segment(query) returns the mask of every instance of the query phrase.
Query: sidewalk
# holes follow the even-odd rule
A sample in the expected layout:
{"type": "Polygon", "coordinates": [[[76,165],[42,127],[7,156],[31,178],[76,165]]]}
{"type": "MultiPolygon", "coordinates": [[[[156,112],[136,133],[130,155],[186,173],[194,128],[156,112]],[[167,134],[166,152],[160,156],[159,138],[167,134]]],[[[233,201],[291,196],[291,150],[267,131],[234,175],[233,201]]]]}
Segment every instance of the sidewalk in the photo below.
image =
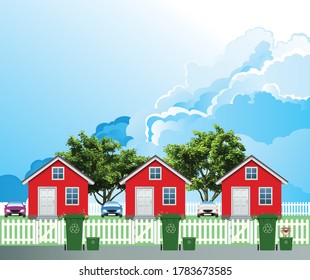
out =
{"type": "Polygon", "coordinates": [[[64,251],[64,248],[59,246],[25,246],[21,247],[15,246],[0,246],[0,260],[88,260],[175,260],[184,260],[188,259],[195,260],[310,260],[310,246],[294,246],[292,251],[257,251],[257,246],[197,246],[195,251],[160,251],[160,246],[101,246],[99,251],[64,251]]]}

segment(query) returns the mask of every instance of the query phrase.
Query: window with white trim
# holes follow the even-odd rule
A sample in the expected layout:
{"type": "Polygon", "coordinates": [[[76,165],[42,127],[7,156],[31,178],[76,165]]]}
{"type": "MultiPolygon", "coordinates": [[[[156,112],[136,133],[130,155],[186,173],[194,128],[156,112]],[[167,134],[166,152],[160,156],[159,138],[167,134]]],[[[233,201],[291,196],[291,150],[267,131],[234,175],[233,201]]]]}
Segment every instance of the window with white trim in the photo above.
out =
{"type": "Polygon", "coordinates": [[[66,190],[66,205],[79,205],[79,188],[77,187],[67,187],[66,190]]]}
{"type": "Polygon", "coordinates": [[[259,205],[272,205],[272,188],[270,187],[260,187],[259,190],[259,205]]]}
{"type": "Polygon", "coordinates": [[[150,167],[149,170],[149,179],[152,180],[161,180],[161,167],[150,167]]]}
{"type": "Polygon", "coordinates": [[[245,172],[245,179],[248,180],[257,180],[258,176],[258,168],[256,167],[246,167],[245,172]]]}
{"type": "Polygon", "coordinates": [[[52,179],[55,180],[63,180],[64,178],[64,167],[53,167],[52,170],[52,179]]]}
{"type": "Polygon", "coordinates": [[[174,187],[164,187],[163,190],[163,205],[176,205],[176,188],[174,187]]]}

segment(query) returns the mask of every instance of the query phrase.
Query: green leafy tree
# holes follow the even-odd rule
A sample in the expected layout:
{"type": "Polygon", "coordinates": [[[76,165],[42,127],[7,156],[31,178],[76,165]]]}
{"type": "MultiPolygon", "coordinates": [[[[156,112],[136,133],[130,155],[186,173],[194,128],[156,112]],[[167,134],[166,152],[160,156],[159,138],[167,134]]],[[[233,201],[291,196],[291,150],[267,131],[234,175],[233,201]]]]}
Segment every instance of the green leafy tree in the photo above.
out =
{"type": "Polygon", "coordinates": [[[210,200],[213,201],[221,192],[221,187],[215,184],[217,180],[238,164],[244,160],[245,156],[244,152],[245,148],[241,142],[240,137],[236,136],[232,130],[225,132],[222,128],[217,125],[214,125],[215,131],[205,132],[193,131],[194,136],[188,143],[179,145],[175,144],[170,144],[165,147],[164,150],[167,155],[166,161],[175,168],[192,181],[192,185],[187,186],[187,190],[195,190],[199,192],[202,201],[209,201],[209,191],[213,191],[213,195],[210,200]]]}
{"type": "Polygon", "coordinates": [[[67,152],[58,152],[57,155],[59,155],[69,162],[90,178],[95,181],[95,184],[89,187],[89,193],[94,196],[97,202],[101,205],[108,201],[113,200],[117,196],[124,191],[124,186],[120,185],[119,181],[147,160],[147,158],[137,155],[135,149],[123,149],[120,143],[104,136],[100,142],[96,136],[89,137],[83,132],[79,132],[79,138],[77,138],[70,136],[67,142],[69,149],[67,152]]]}

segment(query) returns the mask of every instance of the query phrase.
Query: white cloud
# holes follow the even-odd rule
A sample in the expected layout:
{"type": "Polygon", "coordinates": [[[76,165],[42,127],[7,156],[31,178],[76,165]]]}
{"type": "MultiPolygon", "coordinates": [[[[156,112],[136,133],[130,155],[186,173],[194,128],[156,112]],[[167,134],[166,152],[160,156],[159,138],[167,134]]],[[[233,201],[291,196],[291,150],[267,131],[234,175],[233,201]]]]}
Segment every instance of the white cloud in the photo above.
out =
{"type": "MultiPolygon", "coordinates": [[[[275,59],[265,61],[262,69],[251,68],[248,72],[239,72],[232,77],[228,88],[222,90],[218,95],[213,98],[211,106],[208,109],[208,114],[210,115],[220,106],[231,103],[236,95],[241,94],[247,94],[252,97],[255,92],[261,90],[267,90],[269,87],[273,92],[275,97],[281,100],[292,99],[300,100],[303,99],[305,100],[310,97],[310,85],[308,77],[305,74],[310,72],[310,43],[303,49],[295,45],[301,40],[297,40],[297,42],[289,44],[294,49],[282,48],[281,52],[273,51],[280,56],[273,58],[275,59]],[[284,50],[288,51],[284,54],[284,50]]],[[[294,38],[298,38],[296,35],[294,38]]]]}
{"type": "Polygon", "coordinates": [[[303,34],[296,34],[286,42],[274,43],[273,34],[261,28],[255,28],[228,44],[224,55],[218,59],[214,65],[204,66],[189,62],[186,66],[184,85],[177,85],[157,100],[154,110],[146,111],[144,115],[131,120],[127,133],[137,139],[129,130],[137,130],[137,127],[145,126],[143,135],[139,131],[139,139],[150,141],[156,145],[164,144],[163,135],[173,135],[183,131],[191,131],[195,128],[207,129],[207,125],[214,122],[216,110],[224,105],[232,104],[237,95],[248,95],[252,99],[258,91],[264,91],[271,92],[274,97],[279,100],[293,102],[303,99],[307,99],[310,95],[310,85],[307,73],[310,73],[310,44],[308,38],[303,34]],[[186,129],[180,126],[180,122],[187,125],[186,129]]]}

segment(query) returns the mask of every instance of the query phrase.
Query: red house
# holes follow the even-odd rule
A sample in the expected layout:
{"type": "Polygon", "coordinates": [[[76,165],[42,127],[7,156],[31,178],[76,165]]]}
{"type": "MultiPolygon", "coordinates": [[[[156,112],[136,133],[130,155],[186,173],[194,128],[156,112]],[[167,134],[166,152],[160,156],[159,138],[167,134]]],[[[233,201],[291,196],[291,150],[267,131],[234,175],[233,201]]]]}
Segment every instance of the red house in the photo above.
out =
{"type": "Polygon", "coordinates": [[[134,218],[132,217],[146,218],[153,217],[162,213],[170,213],[182,215],[185,215],[185,200],[186,192],[185,185],[192,183],[186,178],[157,156],[154,156],[126,177],[121,180],[120,184],[125,184],[126,196],[126,218],[134,218]]]}
{"type": "Polygon", "coordinates": [[[63,214],[76,213],[88,213],[88,184],[93,185],[95,181],[93,181],[62,158],[57,156],[23,181],[23,185],[28,183],[28,212],[29,218],[54,218],[63,214]]]}
{"type": "Polygon", "coordinates": [[[222,219],[233,218],[246,218],[252,216],[256,216],[260,214],[275,214],[281,216],[282,190],[282,184],[286,184],[289,182],[282,177],[263,163],[253,156],[250,156],[220,179],[215,183],[218,185],[222,185],[222,219]]]}

